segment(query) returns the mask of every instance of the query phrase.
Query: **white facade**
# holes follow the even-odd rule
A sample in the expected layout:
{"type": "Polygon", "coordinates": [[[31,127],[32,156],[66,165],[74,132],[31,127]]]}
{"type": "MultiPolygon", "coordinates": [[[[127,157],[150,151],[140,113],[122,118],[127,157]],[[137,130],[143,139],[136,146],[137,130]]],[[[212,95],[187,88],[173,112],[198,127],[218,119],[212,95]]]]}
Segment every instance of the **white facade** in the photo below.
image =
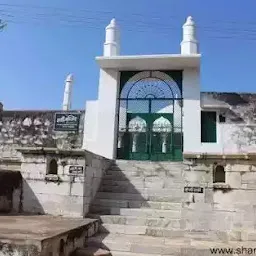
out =
{"type": "MultiPolygon", "coordinates": [[[[183,136],[183,153],[214,153],[218,154],[229,153],[240,153],[243,147],[238,147],[230,134],[231,130],[236,128],[230,124],[220,124],[218,116],[220,113],[219,106],[214,107],[210,106],[210,111],[216,111],[217,115],[216,122],[217,141],[213,143],[201,143],[201,111],[205,110],[209,110],[205,103],[201,101],[200,64],[201,55],[199,53],[199,45],[196,36],[196,27],[192,17],[188,17],[183,27],[183,38],[181,44],[181,54],[148,55],[124,56],[120,55],[120,42],[119,31],[115,19],[106,27],[106,40],[104,46],[104,56],[96,57],[100,69],[99,90],[98,101],[87,101],[86,108],[84,142],[83,147],[92,152],[114,160],[116,157],[117,144],[120,143],[118,136],[118,125],[122,127],[122,123],[126,123],[126,108],[121,105],[119,112],[120,76],[121,72],[126,71],[182,70],[182,90],[183,104],[181,117],[183,136]],[[118,116],[123,118],[120,122],[118,116]]],[[[256,147],[251,147],[256,150],[256,147]]]]}

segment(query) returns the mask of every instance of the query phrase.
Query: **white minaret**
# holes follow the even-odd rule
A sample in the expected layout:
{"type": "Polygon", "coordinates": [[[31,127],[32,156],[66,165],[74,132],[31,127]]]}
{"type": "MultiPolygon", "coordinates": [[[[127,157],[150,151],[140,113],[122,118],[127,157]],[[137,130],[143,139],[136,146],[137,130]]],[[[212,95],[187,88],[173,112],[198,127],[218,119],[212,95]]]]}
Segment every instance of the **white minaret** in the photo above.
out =
{"type": "Polygon", "coordinates": [[[71,109],[71,103],[72,91],[73,79],[73,75],[71,74],[69,74],[66,79],[65,84],[64,96],[63,101],[63,111],[67,111],[71,109]]]}
{"type": "Polygon", "coordinates": [[[104,56],[115,56],[120,55],[120,36],[118,27],[115,19],[112,19],[110,23],[106,28],[106,36],[104,46],[104,56]]]}
{"type": "Polygon", "coordinates": [[[183,26],[183,39],[181,43],[181,54],[198,54],[199,51],[198,42],[196,38],[196,28],[195,23],[192,17],[190,15],[183,26]]]}

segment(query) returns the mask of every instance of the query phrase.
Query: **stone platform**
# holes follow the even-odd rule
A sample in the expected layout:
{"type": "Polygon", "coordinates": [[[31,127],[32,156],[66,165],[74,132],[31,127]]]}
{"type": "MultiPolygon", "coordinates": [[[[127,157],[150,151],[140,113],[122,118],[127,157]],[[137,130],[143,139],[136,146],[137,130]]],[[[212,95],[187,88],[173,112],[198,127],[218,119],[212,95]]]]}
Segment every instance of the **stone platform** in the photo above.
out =
{"type": "Polygon", "coordinates": [[[98,230],[99,224],[97,220],[89,219],[77,219],[47,216],[18,216],[6,215],[4,216],[0,216],[0,256],[22,255],[35,256],[53,256],[57,255],[62,256],[67,256],[75,250],[76,248],[83,247],[86,238],[93,236],[98,230]]]}

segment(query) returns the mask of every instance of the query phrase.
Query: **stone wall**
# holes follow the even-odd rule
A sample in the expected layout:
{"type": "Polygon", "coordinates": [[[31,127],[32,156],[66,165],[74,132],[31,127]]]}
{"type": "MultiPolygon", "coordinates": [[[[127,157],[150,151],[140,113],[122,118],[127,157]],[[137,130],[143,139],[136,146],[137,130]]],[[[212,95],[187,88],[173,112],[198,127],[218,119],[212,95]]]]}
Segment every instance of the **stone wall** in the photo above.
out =
{"type": "Polygon", "coordinates": [[[22,211],[22,196],[23,192],[22,187],[22,177],[20,173],[21,172],[10,171],[6,171],[0,170],[0,213],[17,213],[22,211]]]}
{"type": "Polygon", "coordinates": [[[198,159],[194,159],[187,157],[186,166],[184,170],[184,185],[192,187],[200,187],[204,189],[203,193],[184,193],[184,203],[182,220],[184,220],[185,229],[206,231],[213,230],[221,232],[228,231],[222,234],[229,235],[229,239],[235,238],[239,240],[247,240],[249,235],[251,240],[255,235],[256,225],[256,155],[246,156],[241,155],[239,156],[219,156],[203,157],[198,159]],[[213,180],[214,171],[217,165],[223,165],[225,172],[225,182],[221,183],[214,183],[213,180]]]}
{"type": "Polygon", "coordinates": [[[77,217],[85,216],[88,212],[89,206],[95,195],[101,182],[101,178],[104,172],[110,165],[111,161],[91,153],[80,150],[61,150],[54,148],[21,148],[22,155],[21,172],[23,179],[23,199],[22,203],[24,212],[43,214],[47,214],[64,216],[77,217]],[[53,159],[57,160],[58,170],[58,174],[49,174],[49,162],[53,159]],[[83,167],[83,173],[70,173],[70,167],[72,166],[83,167]]]}
{"type": "Polygon", "coordinates": [[[211,153],[222,153],[229,154],[233,153],[252,152],[256,152],[256,94],[248,93],[222,93],[213,92],[209,93],[201,93],[201,104],[204,109],[213,110],[213,111],[217,110],[218,115],[222,115],[225,116],[225,122],[220,122],[219,118],[217,118],[217,142],[214,146],[212,142],[205,148],[204,152],[210,151],[211,146],[213,149],[211,153]]]}
{"type": "Polygon", "coordinates": [[[82,148],[84,119],[84,111],[71,111],[71,113],[81,113],[79,132],[78,133],[72,132],[57,132],[53,130],[55,113],[60,111],[2,111],[0,114],[0,160],[8,158],[13,160],[15,159],[19,159],[21,155],[16,151],[16,147],[46,147],[69,148],[82,148]]]}

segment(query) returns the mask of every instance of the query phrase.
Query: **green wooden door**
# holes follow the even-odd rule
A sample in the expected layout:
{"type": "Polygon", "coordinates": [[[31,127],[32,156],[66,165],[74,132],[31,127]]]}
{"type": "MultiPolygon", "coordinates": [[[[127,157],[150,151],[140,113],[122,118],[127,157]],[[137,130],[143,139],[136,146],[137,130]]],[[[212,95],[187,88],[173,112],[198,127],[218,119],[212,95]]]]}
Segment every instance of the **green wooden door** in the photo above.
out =
{"type": "Polygon", "coordinates": [[[174,160],[173,134],[173,114],[143,113],[129,113],[127,116],[127,127],[129,127],[130,122],[136,120],[135,125],[140,126],[140,130],[138,127],[138,132],[136,132],[136,128],[130,128],[128,133],[126,133],[125,145],[128,150],[126,153],[126,158],[136,160],[146,160],[159,161],[174,160]],[[162,126],[157,129],[157,125],[161,120],[165,120],[165,122],[168,126],[168,130],[162,126]]]}
{"type": "Polygon", "coordinates": [[[212,111],[202,111],[201,114],[201,142],[206,143],[215,143],[217,142],[217,138],[216,119],[216,112],[212,111]]]}

